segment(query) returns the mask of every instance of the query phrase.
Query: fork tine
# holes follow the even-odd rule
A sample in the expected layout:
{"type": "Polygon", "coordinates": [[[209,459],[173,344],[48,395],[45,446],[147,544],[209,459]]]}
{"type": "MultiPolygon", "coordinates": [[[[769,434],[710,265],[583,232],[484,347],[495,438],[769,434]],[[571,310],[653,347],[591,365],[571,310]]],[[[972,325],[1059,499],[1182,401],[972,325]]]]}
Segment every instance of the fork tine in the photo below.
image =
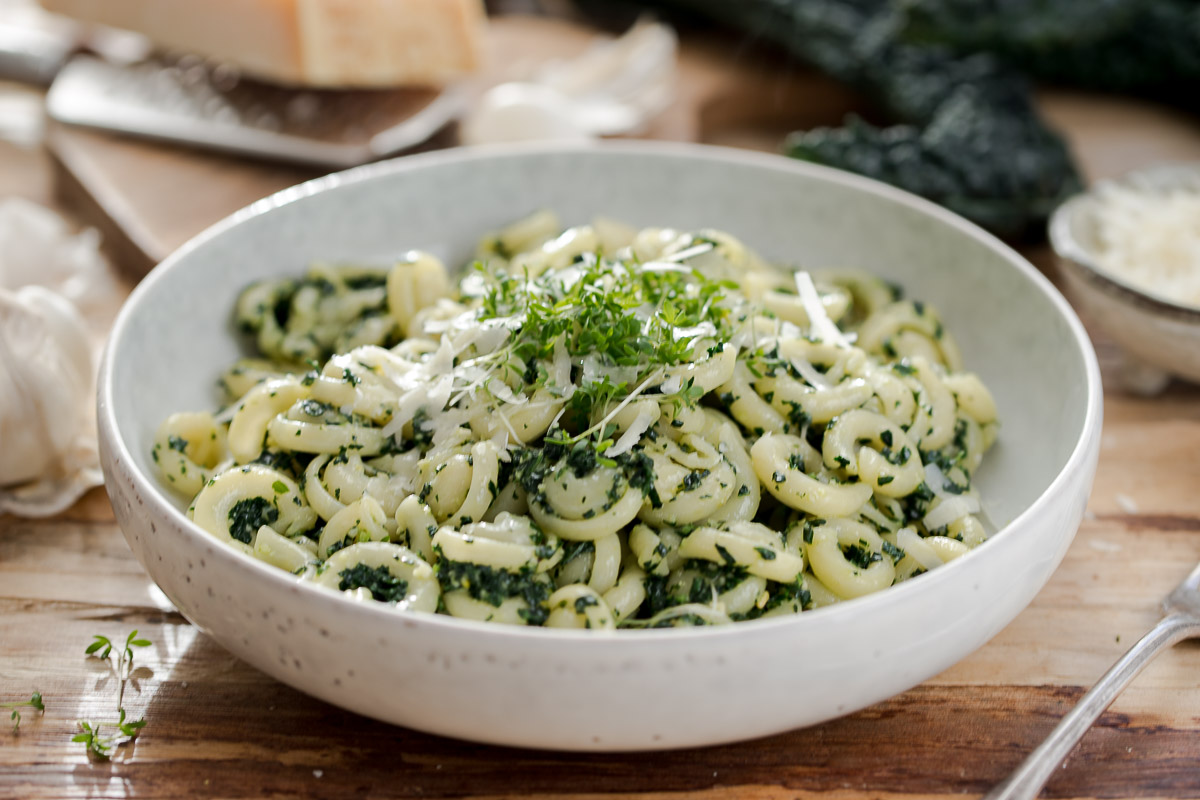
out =
{"type": "Polygon", "coordinates": [[[1163,602],[1164,609],[1168,612],[1175,610],[1183,611],[1195,615],[1200,615],[1200,563],[1198,563],[1189,574],[1172,591],[1163,602]]]}

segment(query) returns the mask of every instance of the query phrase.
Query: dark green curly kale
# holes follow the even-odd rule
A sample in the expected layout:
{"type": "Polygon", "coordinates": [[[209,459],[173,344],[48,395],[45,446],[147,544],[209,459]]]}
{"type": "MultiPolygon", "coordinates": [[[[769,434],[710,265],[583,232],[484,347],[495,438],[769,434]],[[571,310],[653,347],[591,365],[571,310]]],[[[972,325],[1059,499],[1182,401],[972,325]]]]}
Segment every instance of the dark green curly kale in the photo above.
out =
{"type": "MultiPolygon", "coordinates": [[[[773,41],[812,65],[860,90],[896,124],[881,128],[852,117],[844,127],[816,129],[794,134],[784,146],[790,156],[849,170],[891,183],[942,204],[999,234],[1014,238],[1040,231],[1048,214],[1062,199],[1079,190],[1081,182],[1064,142],[1043,123],[1036,109],[1030,87],[1021,73],[993,55],[962,52],[950,44],[932,40],[933,25],[922,36],[909,38],[907,4],[877,0],[649,0],[651,5],[693,13],[736,27],[749,36],[773,41]]],[[[967,5],[971,0],[937,0],[942,3],[967,5]]],[[[1098,0],[1099,5],[1116,5],[1119,0],[1098,0]]],[[[991,0],[991,4],[1003,6],[1007,0],[991,0]]],[[[930,20],[940,14],[930,7],[930,20]]]]}
{"type": "Polygon", "coordinates": [[[1200,78],[1200,4],[1192,0],[954,0],[905,0],[903,37],[908,41],[948,46],[959,52],[990,51],[1038,78],[1106,91],[1137,92],[1195,108],[1200,102],[1195,87],[1200,78]]]}
{"type": "Polygon", "coordinates": [[[872,94],[901,124],[880,128],[851,117],[844,126],[793,133],[784,146],[790,156],[857,172],[892,184],[935,201],[1001,235],[1016,239],[1039,230],[1058,203],[1080,189],[1081,183],[1065,144],[1043,124],[1033,105],[1031,90],[1023,79],[986,55],[950,57],[944,51],[918,48],[891,42],[884,46],[889,54],[872,59],[878,71],[856,85],[873,88],[872,94]]]}

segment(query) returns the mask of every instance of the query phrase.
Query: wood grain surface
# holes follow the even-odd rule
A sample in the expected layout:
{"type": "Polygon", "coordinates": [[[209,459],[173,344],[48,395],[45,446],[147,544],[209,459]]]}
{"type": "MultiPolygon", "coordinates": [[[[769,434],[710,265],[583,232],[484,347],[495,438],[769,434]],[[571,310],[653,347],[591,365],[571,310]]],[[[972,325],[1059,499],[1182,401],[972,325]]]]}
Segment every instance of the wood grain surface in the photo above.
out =
{"type": "MultiPolygon", "coordinates": [[[[1013,768],[1113,661],[1158,619],[1158,601],[1200,558],[1200,387],[1176,382],[1159,398],[1138,398],[1120,390],[1121,354],[1093,327],[1106,387],[1102,451],[1088,513],[1062,565],[1028,609],[986,646],[926,684],[854,715],[808,729],[729,746],[651,754],[579,755],[513,750],[458,742],[377,723],[301,695],[230,656],[178,614],[132,558],[100,489],[57,518],[35,521],[0,516],[0,703],[42,692],[46,713],[25,712],[18,733],[0,724],[0,798],[207,797],[750,798],[923,798],[981,794],[1013,768]],[[112,718],[118,688],[107,667],[83,654],[94,633],[120,638],[135,627],[153,643],[138,654],[124,704],[148,722],[141,736],[107,762],[92,761],[72,738],[78,718],[112,718]]],[[[1055,798],[1200,797],[1200,643],[1188,642],[1160,655],[1103,716],[1044,790],[1055,798]]],[[[1166,158],[1200,158],[1200,120],[1137,102],[1055,92],[1044,96],[1046,113],[1066,130],[1089,175],[1095,179],[1166,158]]],[[[50,200],[50,166],[44,154],[0,145],[0,193],[50,200]]],[[[174,216],[164,237],[190,235],[200,218],[174,216]]],[[[1026,252],[1049,275],[1055,270],[1043,246],[1026,252]]],[[[759,141],[752,116],[745,121],[746,142],[759,141]]],[[[197,191],[221,192],[196,174],[197,191]]]]}

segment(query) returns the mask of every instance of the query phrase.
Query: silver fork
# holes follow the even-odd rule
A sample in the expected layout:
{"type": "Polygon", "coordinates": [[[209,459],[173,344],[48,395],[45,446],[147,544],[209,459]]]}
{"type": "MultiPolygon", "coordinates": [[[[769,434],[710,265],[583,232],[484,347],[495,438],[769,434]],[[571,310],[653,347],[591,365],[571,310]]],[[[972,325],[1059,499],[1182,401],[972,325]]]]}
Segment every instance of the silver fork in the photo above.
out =
{"type": "Polygon", "coordinates": [[[1035,749],[1017,769],[988,793],[982,800],[1031,800],[1036,797],[1055,770],[1100,715],[1156,654],[1187,638],[1200,637],[1200,563],[1163,601],[1164,616],[1156,626],[1131,647],[1060,722],[1039,747],[1035,749]]]}

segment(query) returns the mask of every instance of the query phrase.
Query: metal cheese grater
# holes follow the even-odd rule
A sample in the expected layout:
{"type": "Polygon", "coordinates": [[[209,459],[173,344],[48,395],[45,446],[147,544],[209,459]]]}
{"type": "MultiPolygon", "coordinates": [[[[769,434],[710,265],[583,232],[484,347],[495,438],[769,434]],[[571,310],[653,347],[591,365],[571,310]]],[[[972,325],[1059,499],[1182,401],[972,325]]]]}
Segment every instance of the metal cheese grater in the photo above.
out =
{"type": "Polygon", "coordinates": [[[446,89],[332,90],[294,89],[271,85],[246,78],[233,69],[192,56],[156,57],[134,64],[118,64],[88,56],[78,56],[67,62],[54,80],[47,97],[47,113],[54,120],[272,159],[338,168],[352,166],[415,147],[431,137],[460,114],[465,104],[465,92],[460,86],[446,89]]]}
{"type": "Polygon", "coordinates": [[[86,26],[41,11],[31,0],[0,0],[0,79],[51,86],[46,101],[47,113],[54,120],[271,159],[337,168],[351,166],[416,147],[447,126],[465,108],[467,92],[462,85],[448,89],[322,90],[287,88],[249,79],[230,67],[196,57],[152,54],[149,42],[139,35],[100,26],[86,26]]]}

